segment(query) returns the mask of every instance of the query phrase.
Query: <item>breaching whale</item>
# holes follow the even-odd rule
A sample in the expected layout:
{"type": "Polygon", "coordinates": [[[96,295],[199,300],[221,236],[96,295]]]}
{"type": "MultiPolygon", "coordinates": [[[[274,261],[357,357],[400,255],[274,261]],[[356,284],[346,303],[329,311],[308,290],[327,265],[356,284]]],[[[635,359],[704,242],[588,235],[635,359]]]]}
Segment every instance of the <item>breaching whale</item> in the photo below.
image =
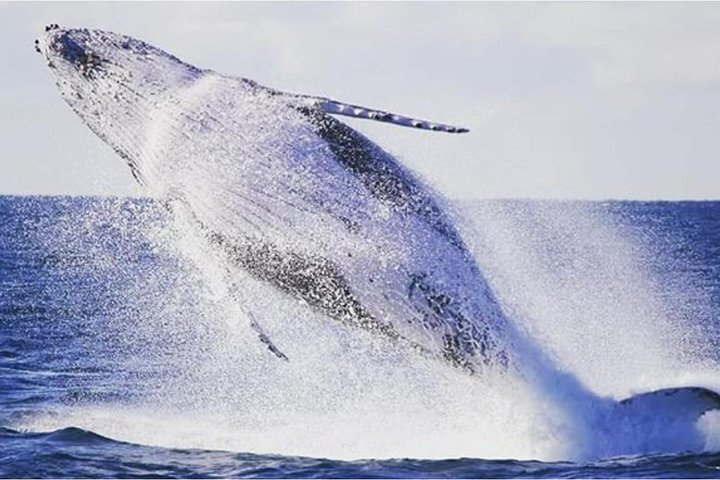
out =
{"type": "MultiPolygon", "coordinates": [[[[468,129],[339,102],[328,98],[282,92],[251,81],[195,67],[138,39],[104,31],[60,28],[51,24],[36,45],[53,72],[62,97],[86,125],[126,161],[135,179],[147,188],[151,195],[184,212],[210,246],[243,270],[341,323],[371,331],[474,374],[495,365],[510,369],[517,362],[519,338],[511,326],[438,195],[383,149],[333,116],[342,115],[438,132],[463,133],[468,129]]],[[[615,403],[615,412],[655,403],[681,410],[692,418],[720,406],[720,397],[710,390],[696,387],[655,391],[615,403]]],[[[286,358],[256,322],[251,320],[261,339],[278,357],[286,358]]]]}
{"type": "MultiPolygon", "coordinates": [[[[329,115],[346,115],[438,132],[463,133],[466,129],[338,102],[326,98],[286,93],[262,86],[251,80],[231,77],[194,67],[142,41],[108,32],[81,29],[63,30],[52,24],[37,46],[50,65],[64,99],[92,130],[125,159],[136,179],[159,198],[173,203],[190,215],[209,243],[250,274],[269,283],[339,321],[384,335],[430,356],[438,357],[471,371],[491,363],[507,363],[510,347],[505,334],[506,322],[486,282],[438,197],[392,156],[354,130],[329,115]]],[[[261,337],[277,354],[282,355],[263,333],[261,337]]]]}

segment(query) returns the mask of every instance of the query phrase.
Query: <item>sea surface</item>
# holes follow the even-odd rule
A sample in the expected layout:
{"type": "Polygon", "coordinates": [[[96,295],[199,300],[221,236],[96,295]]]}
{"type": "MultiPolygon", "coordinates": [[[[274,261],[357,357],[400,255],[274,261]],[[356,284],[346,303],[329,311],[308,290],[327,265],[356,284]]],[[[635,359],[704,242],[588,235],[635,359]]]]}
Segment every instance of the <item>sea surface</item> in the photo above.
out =
{"type": "MultiPolygon", "coordinates": [[[[267,384],[263,360],[254,365],[235,344],[216,297],[206,292],[205,280],[173,246],[183,240],[173,231],[163,207],[146,199],[43,197],[0,197],[0,477],[214,478],[219,477],[427,478],[664,477],[720,478],[720,422],[712,418],[702,420],[703,441],[684,444],[682,438],[647,444],[619,428],[607,434],[606,456],[587,446],[569,456],[574,437],[562,437],[562,426],[502,428],[506,411],[526,411],[536,400],[515,397],[506,409],[498,407],[486,427],[464,431],[465,424],[483,425],[485,408],[457,412],[474,399],[457,400],[464,390],[452,391],[453,410],[436,414],[445,387],[388,390],[387,398],[394,398],[386,425],[379,406],[386,397],[381,390],[371,392],[374,403],[347,406],[369,422],[337,413],[342,398],[360,395],[371,381],[364,371],[338,373],[360,379],[335,391],[325,377],[312,383],[321,364],[294,372],[280,384],[267,384]],[[438,445],[432,444],[436,425],[452,426],[437,433],[438,445]],[[403,418],[404,397],[413,413],[403,418]],[[416,396],[428,401],[419,406],[409,401],[416,396]],[[379,416],[379,429],[366,427],[379,416]],[[463,420],[452,424],[455,413],[463,420]]],[[[642,391],[673,385],[720,386],[720,202],[549,202],[512,200],[458,203],[456,215],[465,219],[463,233],[512,318],[521,319],[562,366],[599,394],[618,399],[642,391]]],[[[427,378],[411,370],[392,379],[392,385],[427,378]]],[[[499,392],[495,403],[511,402],[499,392]]],[[[526,421],[519,413],[512,426],[526,421]]],[[[317,321],[292,317],[288,322],[317,321]]]]}

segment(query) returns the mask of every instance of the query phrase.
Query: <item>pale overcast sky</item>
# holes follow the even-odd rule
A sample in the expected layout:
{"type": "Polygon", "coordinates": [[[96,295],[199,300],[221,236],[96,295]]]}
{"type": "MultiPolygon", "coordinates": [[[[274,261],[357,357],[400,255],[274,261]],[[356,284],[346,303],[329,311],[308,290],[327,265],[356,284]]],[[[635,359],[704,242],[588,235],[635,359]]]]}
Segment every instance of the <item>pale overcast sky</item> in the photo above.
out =
{"type": "Polygon", "coordinates": [[[357,121],[351,122],[451,198],[560,198],[683,199],[720,198],[720,3],[247,3],[0,3],[0,163],[0,194],[142,194],[123,161],[89,131],[61,100],[49,72],[31,45],[47,23],[105,29],[141,38],[195,65],[249,78],[279,89],[316,94],[426,119],[468,126],[470,134],[448,135],[357,121]]]}

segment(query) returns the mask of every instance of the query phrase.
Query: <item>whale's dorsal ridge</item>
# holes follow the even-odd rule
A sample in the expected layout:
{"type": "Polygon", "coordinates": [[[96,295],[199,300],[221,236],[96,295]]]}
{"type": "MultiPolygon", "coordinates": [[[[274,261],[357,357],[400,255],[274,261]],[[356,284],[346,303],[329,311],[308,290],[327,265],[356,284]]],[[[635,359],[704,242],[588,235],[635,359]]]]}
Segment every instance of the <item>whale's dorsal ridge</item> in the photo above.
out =
{"type": "Polygon", "coordinates": [[[295,97],[301,99],[304,105],[316,108],[326,113],[379,121],[407,127],[411,127],[426,130],[453,133],[464,133],[469,132],[469,129],[436,122],[412,118],[397,114],[381,110],[345,103],[328,98],[313,96],[301,96],[295,97]]]}

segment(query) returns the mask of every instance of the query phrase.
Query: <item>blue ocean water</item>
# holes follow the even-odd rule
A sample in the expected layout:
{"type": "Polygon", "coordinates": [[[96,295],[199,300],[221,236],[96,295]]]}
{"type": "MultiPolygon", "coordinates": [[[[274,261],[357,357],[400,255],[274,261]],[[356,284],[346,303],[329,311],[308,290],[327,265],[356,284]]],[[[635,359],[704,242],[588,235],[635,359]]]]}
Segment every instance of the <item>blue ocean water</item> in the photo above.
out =
{"type": "MultiPolygon", "coordinates": [[[[199,440],[202,428],[178,434],[173,448],[161,447],[152,431],[164,423],[185,422],[185,418],[152,418],[153,405],[171,405],[173,412],[182,412],[187,400],[179,393],[178,384],[203,397],[208,410],[253,387],[250,382],[203,389],[183,366],[191,361],[210,365],[220,358],[208,346],[217,340],[212,312],[184,302],[198,290],[197,279],[189,277],[186,261],[167,247],[173,236],[165,231],[169,220],[162,207],[148,200],[100,198],[39,197],[0,197],[0,477],[317,477],[327,478],[442,477],[466,478],[547,477],[663,477],[720,478],[720,458],[712,441],[703,452],[658,452],[572,462],[482,458],[341,460],[246,452],[267,451],[246,442],[246,448],[221,448],[229,443],[199,440]],[[112,415],[123,417],[122,429],[111,426],[112,415]],[[218,448],[197,448],[216,444],[218,448]]],[[[512,201],[465,204],[462,210],[480,222],[499,209],[525,228],[529,244],[539,244],[543,262],[562,272],[575,271],[608,237],[572,239],[573,228],[562,230],[567,238],[547,243],[547,232],[557,228],[548,218],[596,216],[618,233],[612,239],[633,239],[622,251],[632,253],[636,273],[653,280],[655,298],[662,299],[680,339],[688,332],[690,346],[679,345],[679,357],[692,354],[694,364],[720,366],[720,202],[552,202],[512,201]],[[703,338],[700,346],[691,338],[703,338]]],[[[582,288],[583,279],[575,278],[567,288],[582,288]]],[[[228,421],[227,430],[243,428],[228,421]]],[[[287,434],[279,425],[277,435],[287,434]]]]}

